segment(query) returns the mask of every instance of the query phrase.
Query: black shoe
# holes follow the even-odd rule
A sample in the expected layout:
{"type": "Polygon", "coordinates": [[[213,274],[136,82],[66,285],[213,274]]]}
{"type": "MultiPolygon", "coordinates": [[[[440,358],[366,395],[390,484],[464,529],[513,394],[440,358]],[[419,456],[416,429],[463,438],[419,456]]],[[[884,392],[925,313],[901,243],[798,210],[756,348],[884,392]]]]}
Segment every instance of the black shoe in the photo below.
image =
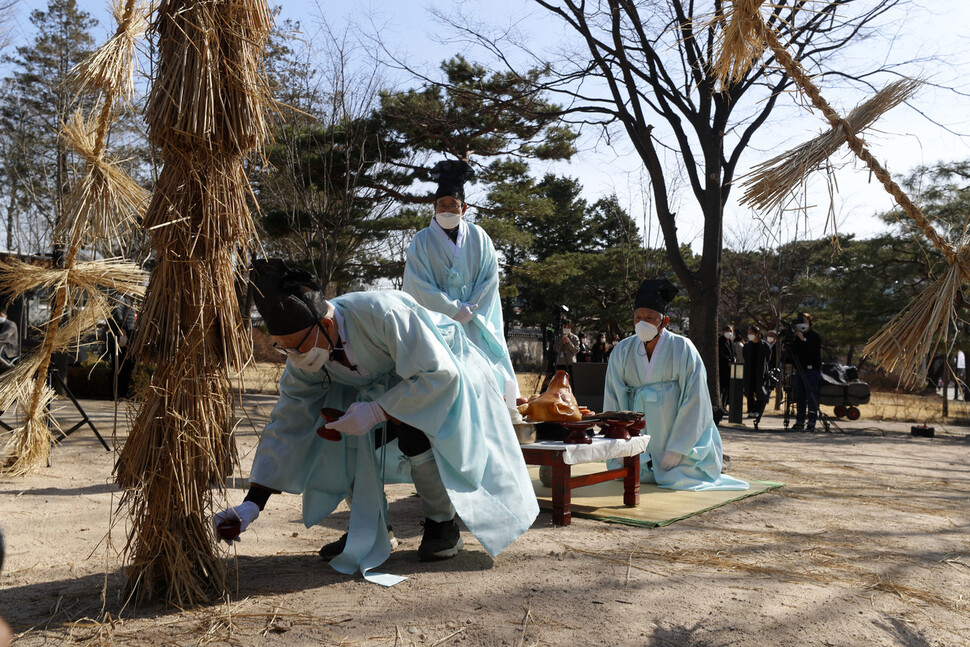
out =
{"type": "Polygon", "coordinates": [[[339,555],[344,551],[348,537],[348,533],[344,533],[339,539],[323,546],[319,551],[320,557],[325,561],[329,561],[339,555]]]}
{"type": "MultiPolygon", "coordinates": [[[[329,561],[344,551],[349,533],[344,533],[339,539],[324,546],[317,552],[323,560],[329,561]]],[[[399,542],[395,537],[391,526],[387,526],[392,551],[399,546],[399,542]]]]}
{"type": "Polygon", "coordinates": [[[424,529],[422,541],[418,550],[419,561],[434,561],[447,559],[456,556],[463,546],[459,528],[454,519],[442,522],[436,522],[430,519],[425,519],[422,523],[424,529]]]}
{"type": "Polygon", "coordinates": [[[795,423],[791,428],[791,431],[794,431],[798,432],[806,430],[805,429],[804,424],[795,423]]]}

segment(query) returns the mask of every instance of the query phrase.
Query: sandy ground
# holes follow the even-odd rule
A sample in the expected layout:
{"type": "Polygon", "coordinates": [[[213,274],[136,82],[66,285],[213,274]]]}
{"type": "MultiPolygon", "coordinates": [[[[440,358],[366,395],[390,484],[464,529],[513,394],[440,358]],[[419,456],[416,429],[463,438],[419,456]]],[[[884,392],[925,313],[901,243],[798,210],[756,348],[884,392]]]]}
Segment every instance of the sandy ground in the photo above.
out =
{"type": "MultiPolygon", "coordinates": [[[[391,521],[402,544],[384,568],[409,579],[389,589],[334,572],[315,555],[321,545],[337,538],[347,525],[346,509],[308,530],[299,523],[299,496],[276,495],[226,562],[236,575],[237,589],[226,601],[194,609],[132,608],[121,599],[126,518],[118,515],[109,537],[107,531],[120,496],[110,474],[116,455],[104,451],[89,428],[79,429],[53,451],[53,464],[25,478],[0,482],[0,521],[7,537],[7,562],[0,578],[0,613],[13,625],[17,645],[512,645],[685,645],[710,647],[732,645],[970,645],[970,430],[936,425],[936,438],[914,439],[907,423],[860,421],[813,433],[784,432],[780,418],[766,418],[758,432],[751,427],[721,427],[731,475],[786,482],[786,487],[661,528],[645,529],[575,518],[569,527],[554,527],[545,511],[526,534],[493,561],[466,531],[466,549],[453,561],[418,563],[419,505],[409,486],[388,486],[391,521]]],[[[241,501],[257,433],[275,399],[271,394],[246,396],[237,435],[243,465],[229,493],[231,504],[241,501]]],[[[111,403],[82,402],[104,435],[111,436],[111,403]]],[[[66,400],[58,414],[69,426],[78,415],[66,400]]],[[[119,445],[127,432],[123,424],[112,444],[119,445]]]]}

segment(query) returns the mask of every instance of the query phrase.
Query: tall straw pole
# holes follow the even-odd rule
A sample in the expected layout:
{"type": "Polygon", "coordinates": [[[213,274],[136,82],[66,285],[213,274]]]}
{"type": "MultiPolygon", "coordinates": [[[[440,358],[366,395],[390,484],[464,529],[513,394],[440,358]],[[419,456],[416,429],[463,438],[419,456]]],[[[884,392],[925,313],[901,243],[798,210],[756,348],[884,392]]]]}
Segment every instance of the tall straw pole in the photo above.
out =
{"type": "Polygon", "coordinates": [[[225,567],[210,526],[214,486],[223,490],[233,460],[233,406],[229,372],[240,370],[252,353],[233,285],[256,237],[247,202],[250,192],[244,165],[246,156],[269,139],[265,110],[270,98],[262,74],[262,56],[272,21],[267,5],[260,0],[161,0],[152,26],[157,38],[158,61],[147,113],[150,141],[158,148],[164,163],[143,226],[150,236],[156,259],[131,353],[155,367],[151,383],[120,458],[117,477],[130,518],[127,552],[129,583],[139,599],[160,599],[179,606],[212,600],[228,589],[225,567]]]}

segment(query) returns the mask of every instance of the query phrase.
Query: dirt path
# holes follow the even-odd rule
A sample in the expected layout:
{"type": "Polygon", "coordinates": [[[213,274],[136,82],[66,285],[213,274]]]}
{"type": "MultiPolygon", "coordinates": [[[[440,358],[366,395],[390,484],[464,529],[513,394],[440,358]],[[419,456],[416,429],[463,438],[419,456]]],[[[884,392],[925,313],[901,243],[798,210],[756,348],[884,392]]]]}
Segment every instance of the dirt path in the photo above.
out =
{"type": "MultiPolygon", "coordinates": [[[[334,572],[315,555],[321,545],[338,537],[348,523],[346,509],[308,530],[299,523],[299,496],[276,496],[236,550],[237,593],[223,603],[189,610],[124,608],[120,598],[125,519],[118,519],[110,541],[104,537],[119,495],[110,475],[114,460],[84,428],[55,450],[53,465],[26,478],[0,483],[0,521],[7,535],[8,557],[0,582],[0,612],[14,627],[17,645],[438,645],[754,645],[970,645],[970,443],[967,428],[938,429],[935,439],[911,438],[908,424],[860,421],[843,425],[844,432],[782,433],[780,419],[768,418],[760,430],[722,427],[730,475],[786,482],[786,487],[652,531],[578,518],[567,528],[552,527],[548,513],[493,562],[466,531],[466,550],[453,560],[428,565],[417,561],[419,506],[409,486],[388,486],[391,521],[402,544],[384,568],[409,578],[388,589],[334,572]],[[95,622],[105,607],[114,623],[95,622]]],[[[250,395],[238,433],[244,474],[248,473],[256,434],[276,398],[250,395]]],[[[84,402],[101,430],[110,432],[111,411],[107,403],[84,402]]],[[[230,493],[232,504],[242,500],[242,489],[230,493]]]]}

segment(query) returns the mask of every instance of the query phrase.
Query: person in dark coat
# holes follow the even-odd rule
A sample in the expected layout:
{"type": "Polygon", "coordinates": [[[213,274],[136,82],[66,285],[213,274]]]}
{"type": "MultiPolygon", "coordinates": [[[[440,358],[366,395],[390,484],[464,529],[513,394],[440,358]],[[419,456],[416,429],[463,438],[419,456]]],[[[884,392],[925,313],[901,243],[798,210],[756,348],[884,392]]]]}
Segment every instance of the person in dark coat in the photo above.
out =
{"type": "Polygon", "coordinates": [[[766,342],[762,338],[759,326],[753,325],[748,328],[748,340],[743,349],[744,373],[744,389],[747,401],[747,413],[749,418],[755,418],[762,412],[767,402],[767,395],[762,388],[769,365],[771,350],[766,342]]]}
{"type": "Polygon", "coordinates": [[[734,334],[732,325],[725,325],[718,340],[718,369],[719,385],[721,408],[728,409],[730,390],[731,364],[736,362],[734,342],[733,344],[734,334]]]}

